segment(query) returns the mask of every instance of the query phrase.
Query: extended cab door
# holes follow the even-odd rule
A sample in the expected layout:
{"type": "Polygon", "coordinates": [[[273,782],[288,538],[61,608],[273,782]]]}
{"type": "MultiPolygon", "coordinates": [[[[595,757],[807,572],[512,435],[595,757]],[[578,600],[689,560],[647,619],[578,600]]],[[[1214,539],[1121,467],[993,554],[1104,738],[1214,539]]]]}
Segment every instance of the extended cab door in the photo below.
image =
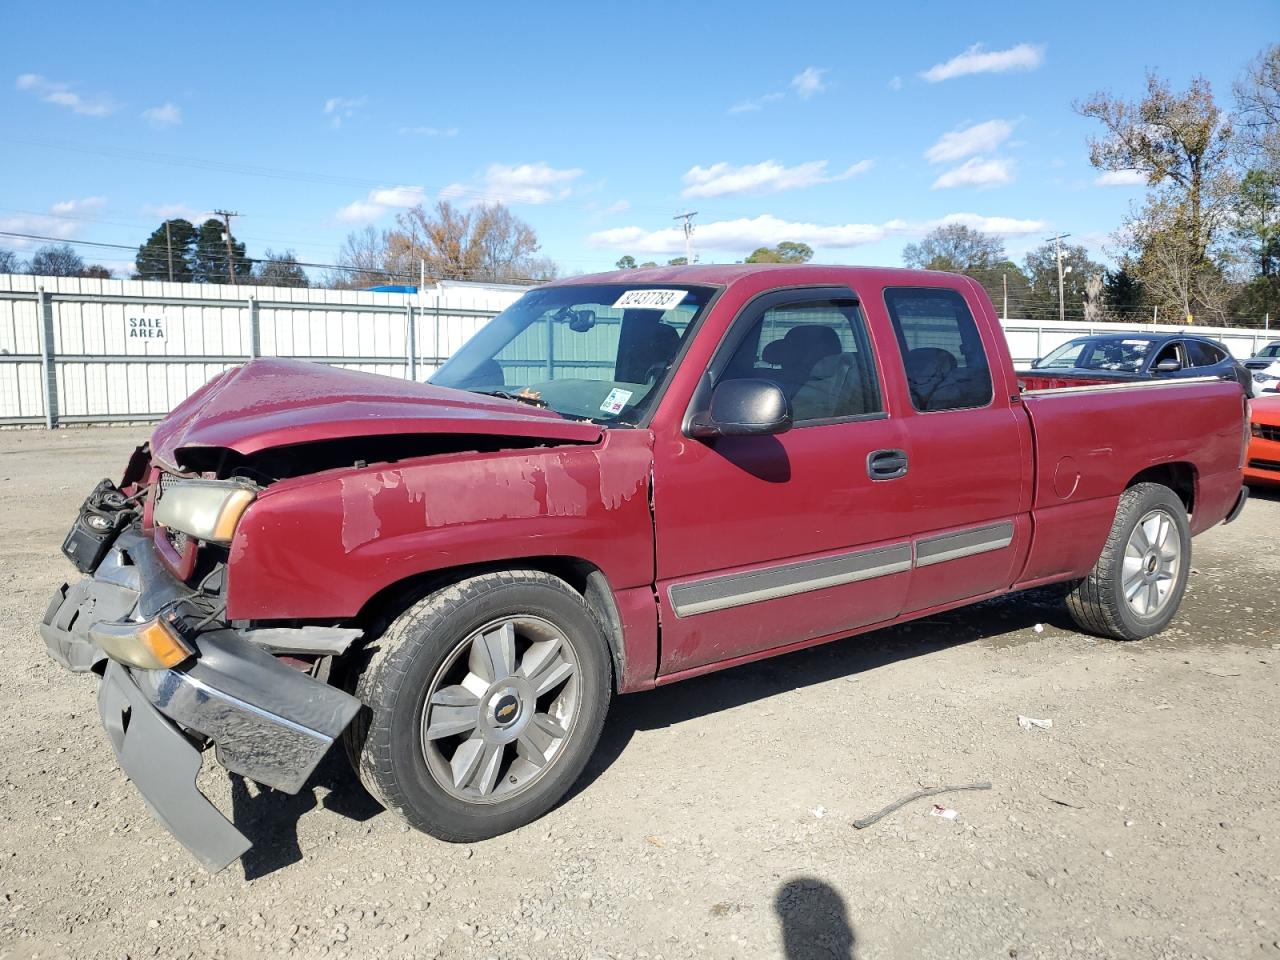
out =
{"type": "Polygon", "coordinates": [[[883,309],[894,336],[905,375],[905,396],[898,398],[909,462],[908,475],[914,531],[914,570],[904,611],[912,612],[1010,587],[1027,552],[1031,533],[1029,517],[1033,455],[1029,421],[1022,409],[1003,332],[981,289],[971,282],[963,287],[887,287],[874,309],[883,309]]]}
{"type": "Polygon", "coordinates": [[[912,501],[905,478],[892,468],[904,445],[903,425],[887,413],[878,350],[891,333],[871,331],[855,295],[845,287],[772,292],[752,299],[739,312],[716,351],[694,396],[691,409],[702,409],[714,384],[735,378],[763,377],[777,381],[791,401],[796,426],[776,436],[693,439],[675,429],[656,432],[654,458],[654,510],[656,541],[656,578],[662,628],[661,677],[890,619],[903,611],[911,573],[912,501]]]}

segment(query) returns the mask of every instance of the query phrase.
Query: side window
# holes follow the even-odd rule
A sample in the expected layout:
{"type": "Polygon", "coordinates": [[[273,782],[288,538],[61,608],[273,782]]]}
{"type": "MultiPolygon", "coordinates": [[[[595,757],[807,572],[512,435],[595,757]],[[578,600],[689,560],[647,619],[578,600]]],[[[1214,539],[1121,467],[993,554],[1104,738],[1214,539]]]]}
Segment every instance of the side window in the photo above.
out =
{"type": "Polygon", "coordinates": [[[1164,362],[1172,360],[1182,363],[1183,359],[1182,355],[1179,350],[1179,341],[1174,340],[1168,343],[1162,348],[1152,362],[1150,370],[1154,371],[1158,365],[1164,362]]]}
{"type": "Polygon", "coordinates": [[[752,377],[772,380],[780,386],[789,399],[796,424],[883,413],[880,386],[863,315],[855,300],[815,300],[784,303],[765,310],[750,328],[718,380],[752,377]]]}
{"type": "Polygon", "coordinates": [[[885,303],[899,343],[914,408],[919,411],[936,411],[980,407],[991,402],[993,395],[992,381],[986,356],[976,324],[963,297],[955,291],[941,288],[887,288],[884,293],[885,303]]]}
{"type": "Polygon", "coordinates": [[[1191,366],[1211,366],[1220,362],[1224,357],[1221,351],[1212,345],[1201,341],[1193,340],[1184,341],[1188,349],[1191,366]]]}

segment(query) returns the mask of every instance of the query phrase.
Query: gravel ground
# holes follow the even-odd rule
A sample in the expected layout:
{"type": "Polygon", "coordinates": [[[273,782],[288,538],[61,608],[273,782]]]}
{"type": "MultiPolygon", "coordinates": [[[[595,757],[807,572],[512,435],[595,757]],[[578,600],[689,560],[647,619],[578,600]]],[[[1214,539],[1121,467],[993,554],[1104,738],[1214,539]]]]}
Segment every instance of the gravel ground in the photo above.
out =
{"type": "Polygon", "coordinates": [[[53,588],[73,572],[56,549],[77,504],[97,479],[118,474],[141,429],[0,432],[0,475],[16,520],[0,540],[0,614],[11,628],[0,669],[0,957],[236,957],[259,954],[307,957],[860,958],[1280,958],[1280,795],[1276,529],[1280,529],[1280,497],[1258,492],[1239,522],[1197,538],[1189,595],[1172,629],[1149,641],[1121,645],[1076,633],[1053,591],[1034,592],[616,701],[598,754],[570,800],[541,821],[516,833],[466,848],[410,832],[357,787],[342,756],[333,754],[296,798],[233,782],[208,762],[200,783],[258,844],[241,863],[210,877],[154,821],[118,768],[98,724],[95,678],[68,674],[47,659],[34,628],[53,588]],[[932,800],[917,801],[860,832],[851,823],[924,784],[993,781],[993,789],[936,798],[960,813],[953,821],[930,815],[932,800]],[[1051,729],[1020,729],[1018,714],[1053,720],[1051,729]]]}

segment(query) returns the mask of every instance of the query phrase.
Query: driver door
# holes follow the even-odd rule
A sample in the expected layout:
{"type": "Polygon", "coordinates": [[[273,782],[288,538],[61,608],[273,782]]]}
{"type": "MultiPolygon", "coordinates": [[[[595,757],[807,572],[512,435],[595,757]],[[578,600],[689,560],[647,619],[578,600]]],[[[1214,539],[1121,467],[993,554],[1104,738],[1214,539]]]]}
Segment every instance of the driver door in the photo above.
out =
{"type": "Polygon", "coordinates": [[[888,411],[876,346],[894,349],[892,332],[871,329],[856,297],[845,287],[769,293],[744,306],[707,368],[707,390],[726,379],[756,377],[774,380],[789,397],[796,422],[792,430],[777,435],[694,440],[680,433],[654,438],[654,495],[656,570],[662,628],[660,676],[670,676],[894,618],[903,609],[911,575],[911,502],[906,475],[876,470],[875,461],[905,447],[903,427],[888,411]]]}

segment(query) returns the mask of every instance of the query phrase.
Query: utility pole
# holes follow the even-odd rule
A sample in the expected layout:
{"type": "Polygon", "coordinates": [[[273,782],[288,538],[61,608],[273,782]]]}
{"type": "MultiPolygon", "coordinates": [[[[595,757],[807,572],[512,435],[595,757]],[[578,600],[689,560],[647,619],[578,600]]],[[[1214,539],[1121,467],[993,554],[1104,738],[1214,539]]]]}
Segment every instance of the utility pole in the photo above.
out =
{"type": "Polygon", "coordinates": [[[173,270],[173,260],[171,230],[171,224],[170,220],[166,219],[165,224],[167,252],[168,268],[168,280],[172,283],[174,279],[173,270]]]}
{"type": "Polygon", "coordinates": [[[683,220],[683,231],[685,239],[685,259],[687,265],[692,265],[694,261],[692,251],[692,236],[694,229],[692,222],[692,218],[697,215],[697,211],[687,211],[672,218],[675,220],[683,220]]]}
{"type": "Polygon", "coordinates": [[[1008,318],[1008,307],[1007,284],[1007,273],[1002,273],[1003,298],[1002,319],[1007,320],[1008,318]]]}
{"type": "Polygon", "coordinates": [[[230,221],[231,217],[237,217],[241,215],[236,212],[219,209],[214,211],[215,214],[223,217],[225,226],[224,238],[227,250],[227,272],[229,284],[235,284],[234,263],[234,252],[230,221]]]}
{"type": "Polygon", "coordinates": [[[1071,236],[1068,234],[1060,234],[1050,238],[1055,244],[1055,253],[1057,262],[1060,321],[1065,321],[1064,279],[1064,274],[1060,241],[1065,238],[1071,236]]]}

